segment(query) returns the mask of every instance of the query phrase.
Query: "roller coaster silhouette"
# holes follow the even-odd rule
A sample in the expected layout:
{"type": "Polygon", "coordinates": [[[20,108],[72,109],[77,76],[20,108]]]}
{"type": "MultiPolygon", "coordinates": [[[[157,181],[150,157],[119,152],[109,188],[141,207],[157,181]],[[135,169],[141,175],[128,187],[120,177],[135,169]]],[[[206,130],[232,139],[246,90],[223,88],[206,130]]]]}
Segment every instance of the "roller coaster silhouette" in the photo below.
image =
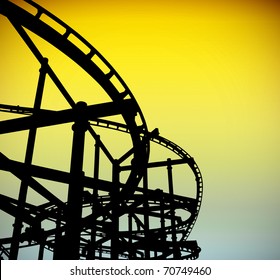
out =
{"type": "MultiPolygon", "coordinates": [[[[200,248],[195,241],[187,240],[196,220],[201,206],[203,185],[201,173],[194,159],[181,147],[159,135],[158,129],[149,132],[144,117],[132,93],[117,72],[99,52],[81,36],[58,18],[31,0],[23,1],[21,6],[17,1],[0,0],[0,12],[13,26],[40,64],[39,76],[33,107],[25,107],[15,104],[11,105],[0,104],[1,114],[12,116],[0,122],[0,134],[5,135],[23,131],[28,133],[24,161],[18,161],[0,152],[0,166],[1,174],[8,173],[15,177],[19,184],[16,198],[5,194],[0,194],[0,209],[15,221],[9,237],[0,237],[0,254],[2,259],[19,259],[21,250],[32,247],[36,252],[37,259],[46,259],[46,251],[53,259],[198,259],[200,248]],[[29,34],[30,32],[53,46],[75,63],[96,81],[110,98],[110,102],[106,102],[88,105],[83,99],[75,101],[41,52],[38,46],[29,34]],[[69,172],[33,164],[33,157],[38,131],[54,126],[72,123],[72,147],[69,172]],[[50,78],[68,104],[68,109],[55,111],[41,108],[46,77],[50,78]],[[128,135],[131,144],[121,156],[116,159],[102,138],[102,131],[109,131],[114,134],[122,133],[128,135]],[[177,194],[173,171],[176,166],[183,166],[192,175],[194,197],[177,194]],[[92,140],[93,157],[92,176],[86,175],[83,169],[86,135],[92,140]],[[149,175],[150,169],[163,169],[166,175],[167,190],[154,187],[149,175]],[[42,180],[63,184],[66,200],[61,199],[45,186],[42,180]],[[149,156],[153,146],[168,150],[172,157],[151,161],[149,156]],[[102,168],[101,155],[110,163],[106,167],[111,173],[111,179],[104,179],[99,175],[102,168]],[[30,189],[47,201],[39,205],[34,201],[27,201],[27,194],[30,189]],[[82,43],[86,52],[79,47],[82,43]],[[121,121],[115,121],[117,115],[121,121]]],[[[192,187],[180,181],[180,189],[187,189],[192,187]]],[[[5,188],[5,184],[1,184],[1,189],[5,188]]]]}

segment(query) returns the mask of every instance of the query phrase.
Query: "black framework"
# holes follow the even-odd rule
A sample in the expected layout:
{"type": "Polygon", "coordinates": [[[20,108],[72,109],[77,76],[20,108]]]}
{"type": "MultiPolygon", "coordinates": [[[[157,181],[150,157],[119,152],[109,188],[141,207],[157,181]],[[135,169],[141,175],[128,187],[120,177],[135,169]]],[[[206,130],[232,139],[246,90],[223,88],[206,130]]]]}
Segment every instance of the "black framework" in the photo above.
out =
{"type": "MultiPolygon", "coordinates": [[[[19,162],[0,152],[0,172],[8,172],[17,178],[20,184],[17,199],[0,193],[0,209],[14,218],[13,230],[10,237],[1,237],[0,242],[0,254],[2,259],[18,259],[20,250],[32,246],[38,253],[38,259],[44,259],[46,251],[51,252],[53,259],[197,259],[200,251],[196,241],[187,240],[197,218],[201,204],[203,183],[200,171],[193,158],[184,150],[174,143],[160,136],[158,129],[149,131],[142,113],[132,93],[117,72],[97,50],[75,31],[55,16],[31,0],[25,0],[25,7],[21,7],[11,1],[4,0],[0,1],[0,13],[8,19],[40,64],[39,77],[33,107],[0,104],[0,111],[16,117],[0,122],[0,134],[14,133],[27,130],[28,134],[24,161],[19,162]],[[75,101],[29,34],[30,32],[48,42],[72,60],[97,82],[110,98],[109,102],[88,105],[83,99],[75,101]],[[69,172],[36,165],[32,162],[38,129],[47,129],[52,126],[72,123],[72,148],[69,172]],[[126,133],[131,138],[131,145],[121,157],[115,158],[109,148],[104,144],[101,133],[96,132],[108,129],[114,133],[126,133]],[[68,109],[56,111],[42,108],[42,103],[46,77],[50,78],[69,105],[68,109]],[[195,195],[191,197],[177,194],[173,170],[175,166],[184,166],[193,173],[195,195]],[[94,143],[93,164],[92,176],[87,176],[83,170],[86,136],[90,136],[94,143]],[[149,176],[149,170],[166,167],[167,190],[154,187],[149,176]],[[59,198],[40,182],[40,179],[63,183],[67,194],[67,199],[63,200],[59,198]],[[148,160],[153,145],[158,145],[169,151],[175,157],[154,161],[148,160]],[[100,170],[103,166],[100,161],[101,155],[108,160],[112,180],[101,179],[100,170]],[[27,202],[27,194],[30,188],[45,199],[46,203],[27,202]],[[88,51],[81,50],[70,37],[83,44],[88,51]],[[47,23],[43,17],[55,22],[59,30],[47,23]],[[114,116],[120,116],[121,122],[115,121],[114,116]],[[18,117],[19,113],[25,117],[18,117]]],[[[179,188],[191,188],[183,185],[179,188]]]]}

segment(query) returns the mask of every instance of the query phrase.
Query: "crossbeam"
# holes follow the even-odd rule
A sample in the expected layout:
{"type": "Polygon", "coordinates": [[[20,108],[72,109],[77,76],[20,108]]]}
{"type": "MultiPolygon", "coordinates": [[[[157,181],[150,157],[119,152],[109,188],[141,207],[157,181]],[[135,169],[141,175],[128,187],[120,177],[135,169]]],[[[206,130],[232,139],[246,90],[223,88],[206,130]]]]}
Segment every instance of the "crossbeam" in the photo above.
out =
{"type": "MultiPolygon", "coordinates": [[[[49,111],[39,110],[36,116],[31,116],[9,120],[7,120],[0,122],[0,134],[10,133],[20,131],[27,130],[33,128],[37,128],[50,126],[74,122],[79,116],[80,111],[70,108],[72,109],[68,109],[59,111],[49,111]]],[[[97,119],[102,117],[106,117],[121,114],[125,111],[124,110],[133,112],[134,103],[129,99],[123,101],[117,105],[113,102],[98,104],[91,105],[86,107],[83,113],[88,121],[97,119]]]]}

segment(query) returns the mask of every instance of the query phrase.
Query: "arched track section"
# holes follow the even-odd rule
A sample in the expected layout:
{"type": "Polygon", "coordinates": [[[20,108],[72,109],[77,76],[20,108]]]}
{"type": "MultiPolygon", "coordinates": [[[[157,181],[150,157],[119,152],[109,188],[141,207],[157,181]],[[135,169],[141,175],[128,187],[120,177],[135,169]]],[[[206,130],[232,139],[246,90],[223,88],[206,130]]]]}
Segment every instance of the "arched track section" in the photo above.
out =
{"type": "MultiPolygon", "coordinates": [[[[24,27],[33,32],[57,48],[80,66],[84,70],[96,81],[97,81],[113,101],[115,105],[121,109],[121,113],[126,123],[129,128],[134,147],[134,161],[138,166],[145,165],[148,156],[148,148],[144,139],[143,142],[139,136],[141,131],[147,132],[147,126],[142,112],[130,90],[121,77],[105,58],[86,40],[69,26],[41,6],[32,1],[25,1],[38,11],[33,15],[9,1],[5,0],[0,3],[0,13],[7,17],[25,41],[33,53],[41,64],[45,64],[44,58],[28,36],[22,27],[24,27]],[[44,14],[58,24],[65,31],[61,33],[40,19],[44,14]],[[86,53],[68,39],[72,36],[83,44],[88,48],[88,52],[86,53]],[[139,120],[136,124],[136,116],[139,120]],[[143,157],[143,153],[147,155],[146,157],[143,157]],[[131,102],[123,102],[128,100],[131,102]]],[[[58,85],[62,93],[70,105],[73,107],[75,103],[62,85],[58,85]]],[[[130,180],[133,186],[134,181],[141,177],[141,174],[135,174],[133,169],[130,180]]],[[[51,68],[46,70],[52,79],[57,80],[51,68]]]]}
{"type": "MultiPolygon", "coordinates": [[[[196,196],[195,198],[196,202],[196,206],[192,209],[195,209],[192,214],[188,221],[184,225],[186,229],[184,233],[184,239],[187,239],[194,225],[200,209],[202,200],[203,190],[203,184],[202,175],[198,166],[195,161],[193,157],[192,157],[182,148],[173,142],[161,136],[157,133],[150,133],[147,137],[149,140],[171,151],[183,160],[181,163],[186,163],[191,169],[195,177],[196,183],[196,196]]],[[[127,126],[119,123],[102,119],[100,119],[94,122],[91,122],[92,125],[102,127],[108,129],[116,130],[122,132],[129,133],[129,130],[127,126]]],[[[190,186],[186,186],[187,189],[190,186]]],[[[179,225],[182,227],[183,225],[179,225]]]]}
{"type": "MultiPolygon", "coordinates": [[[[45,253],[50,253],[53,259],[197,259],[201,250],[196,242],[187,240],[198,216],[202,199],[202,176],[194,159],[184,150],[174,143],[160,136],[157,130],[149,132],[143,115],[132,93],[116,71],[96,49],[75,31],[55,16],[31,0],[24,1],[35,11],[30,13],[28,8],[22,8],[11,1],[3,0],[0,4],[0,13],[8,19],[42,66],[33,108],[4,104],[0,105],[0,112],[25,115],[25,117],[0,121],[0,135],[25,130],[29,131],[24,162],[17,161],[0,152],[0,170],[10,173],[21,182],[18,200],[0,193],[0,209],[15,219],[12,237],[0,238],[0,254],[2,258],[16,259],[20,250],[34,247],[38,252],[38,259],[44,259],[45,253]],[[87,105],[82,98],[76,102],[61,82],[38,47],[24,29],[29,30],[51,44],[72,60],[94,79],[108,95],[113,102],[87,105]],[[73,122],[73,133],[70,171],[66,172],[37,165],[32,163],[37,128],[47,129],[51,126],[73,122]],[[69,109],[57,111],[40,108],[44,87],[45,75],[49,76],[69,104],[69,109]],[[102,131],[97,131],[100,127],[126,133],[131,139],[132,147],[128,147],[121,157],[115,158],[108,147],[104,144],[102,131]],[[195,197],[190,197],[177,194],[173,179],[174,174],[172,170],[174,165],[182,165],[191,170],[194,176],[195,197]],[[94,159],[93,176],[86,176],[83,170],[86,131],[94,142],[94,159]],[[168,191],[164,191],[153,186],[148,175],[148,169],[166,167],[168,191]],[[149,161],[150,145],[153,142],[173,153],[177,159],[169,158],[154,162],[149,161]],[[64,184],[67,200],[59,199],[41,180],[64,184]],[[99,170],[104,167],[99,159],[102,154],[109,160],[109,168],[112,172],[112,179],[101,179],[99,170]],[[26,202],[27,189],[31,189],[44,198],[48,202],[38,205],[34,202],[26,202]],[[121,114],[124,123],[118,123],[109,118],[121,114]],[[125,180],[120,180],[125,171],[129,174],[125,180]],[[47,18],[56,25],[51,25],[42,19],[47,18]]],[[[191,187],[186,183],[183,188],[187,189],[191,187]]]]}

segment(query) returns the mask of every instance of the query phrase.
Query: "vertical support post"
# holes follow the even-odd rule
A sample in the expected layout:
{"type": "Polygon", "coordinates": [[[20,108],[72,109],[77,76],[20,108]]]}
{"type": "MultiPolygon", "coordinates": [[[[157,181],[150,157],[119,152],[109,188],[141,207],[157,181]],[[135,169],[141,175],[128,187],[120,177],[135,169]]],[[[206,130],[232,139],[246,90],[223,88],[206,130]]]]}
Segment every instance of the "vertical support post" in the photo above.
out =
{"type": "Polygon", "coordinates": [[[172,159],[168,158],[167,161],[168,181],[170,198],[171,199],[170,204],[171,223],[172,231],[172,235],[173,251],[174,259],[180,259],[180,253],[177,242],[176,231],[175,214],[174,197],[174,193],[173,180],[172,167],[171,160],[172,159]]]}
{"type": "Polygon", "coordinates": [[[143,189],[144,201],[143,206],[145,210],[144,213],[144,217],[145,237],[147,241],[147,245],[145,248],[145,259],[150,259],[150,252],[149,245],[151,241],[150,239],[149,228],[150,227],[149,222],[149,204],[147,192],[148,192],[148,174],[147,167],[146,169],[143,176],[143,189]]]}
{"type": "Polygon", "coordinates": [[[134,253],[132,249],[132,237],[133,225],[132,221],[133,223],[133,218],[131,213],[129,213],[128,216],[128,224],[129,240],[129,250],[128,248],[129,254],[129,259],[133,259],[134,257],[134,253]]]}
{"type": "Polygon", "coordinates": [[[45,240],[45,239],[44,237],[39,246],[38,260],[43,260],[44,254],[45,240]]]}
{"type": "MultiPolygon", "coordinates": [[[[87,259],[95,259],[96,243],[96,235],[97,231],[96,222],[97,216],[95,211],[97,211],[99,206],[98,203],[98,186],[94,186],[96,187],[93,189],[92,200],[92,219],[91,224],[92,222],[91,234],[91,238],[87,256],[87,259]]],[[[99,173],[100,155],[100,136],[98,135],[97,134],[96,139],[94,157],[94,171],[93,178],[97,181],[99,177],[99,173]]]]}
{"type": "MultiPolygon", "coordinates": [[[[28,188],[28,184],[23,180],[20,185],[20,189],[18,199],[17,215],[15,219],[12,238],[10,253],[10,259],[15,261],[18,257],[20,239],[21,231],[23,226],[22,217],[21,215],[25,206],[27,196],[28,188]]],[[[45,82],[47,72],[47,68],[48,60],[44,58],[39,71],[39,76],[34,105],[33,109],[34,109],[33,116],[35,119],[37,113],[40,109],[42,101],[45,82]]],[[[29,131],[26,150],[25,159],[25,164],[28,168],[32,163],[33,156],[35,144],[37,129],[36,127],[32,127],[29,131]]]]}
{"type": "Polygon", "coordinates": [[[58,209],[57,212],[56,226],[55,233],[55,242],[53,254],[53,258],[54,260],[63,259],[62,256],[58,255],[64,250],[61,248],[63,245],[63,241],[62,237],[61,226],[62,210],[58,209]]]}
{"type": "Polygon", "coordinates": [[[119,251],[119,205],[120,201],[119,194],[120,193],[119,186],[120,179],[119,176],[120,174],[118,161],[116,159],[113,164],[113,188],[111,191],[112,214],[112,230],[110,234],[111,234],[111,259],[115,259],[114,260],[118,259],[119,251]]]}
{"type": "Polygon", "coordinates": [[[73,131],[72,155],[71,159],[70,176],[71,180],[69,184],[68,196],[66,212],[65,242],[64,251],[64,259],[70,259],[74,260],[80,258],[80,244],[81,222],[82,215],[83,193],[83,180],[84,176],[83,167],[84,147],[85,141],[85,133],[88,128],[88,123],[85,117],[85,110],[87,105],[83,102],[77,103],[75,108],[76,118],[75,122],[72,128],[73,131]]]}
{"type": "Polygon", "coordinates": [[[101,260],[103,258],[102,255],[102,245],[100,245],[99,250],[99,259],[101,260]]]}
{"type": "Polygon", "coordinates": [[[161,239],[163,246],[161,247],[165,247],[166,236],[165,227],[165,217],[164,206],[165,208],[164,202],[163,191],[161,190],[159,190],[160,209],[160,216],[161,232],[161,239]]]}

